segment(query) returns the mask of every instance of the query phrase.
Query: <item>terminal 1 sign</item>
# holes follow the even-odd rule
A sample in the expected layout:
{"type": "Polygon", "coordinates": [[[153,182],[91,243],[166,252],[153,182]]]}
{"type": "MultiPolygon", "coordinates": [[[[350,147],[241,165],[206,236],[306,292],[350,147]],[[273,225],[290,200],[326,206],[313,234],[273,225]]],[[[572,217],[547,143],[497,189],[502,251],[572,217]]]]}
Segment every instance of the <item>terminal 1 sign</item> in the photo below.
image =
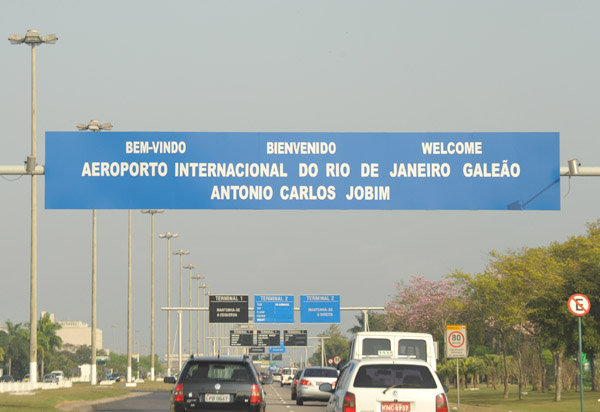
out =
{"type": "Polygon", "coordinates": [[[45,205],[47,209],[273,209],[440,210],[504,210],[511,209],[560,210],[559,133],[284,133],[164,132],[46,132],[45,205]]]}

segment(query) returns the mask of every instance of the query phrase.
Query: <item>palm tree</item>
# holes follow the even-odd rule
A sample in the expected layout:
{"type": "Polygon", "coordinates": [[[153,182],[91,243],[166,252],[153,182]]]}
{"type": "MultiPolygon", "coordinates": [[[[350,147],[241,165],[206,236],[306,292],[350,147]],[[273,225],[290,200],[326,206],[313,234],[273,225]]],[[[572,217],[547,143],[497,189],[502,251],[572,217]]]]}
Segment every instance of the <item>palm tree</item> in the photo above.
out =
{"type": "Polygon", "coordinates": [[[10,321],[6,321],[6,332],[0,332],[0,344],[3,348],[3,355],[7,358],[8,364],[8,374],[12,376],[12,359],[18,357],[20,352],[23,352],[27,339],[27,331],[23,329],[21,323],[14,324],[10,321]]]}
{"type": "Polygon", "coordinates": [[[49,314],[45,314],[40,320],[38,324],[38,355],[40,359],[41,371],[41,376],[44,377],[44,368],[45,360],[49,358],[54,351],[62,346],[62,340],[56,333],[61,327],[59,324],[52,321],[49,314]]]}

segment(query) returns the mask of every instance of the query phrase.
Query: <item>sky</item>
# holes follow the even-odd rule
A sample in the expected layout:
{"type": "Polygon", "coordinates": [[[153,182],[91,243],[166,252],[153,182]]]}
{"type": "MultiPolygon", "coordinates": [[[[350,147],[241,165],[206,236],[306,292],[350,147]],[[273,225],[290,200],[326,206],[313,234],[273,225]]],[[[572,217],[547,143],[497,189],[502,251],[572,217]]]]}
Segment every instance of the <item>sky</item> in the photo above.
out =
{"type": "MultiPolygon", "coordinates": [[[[57,44],[36,47],[38,164],[45,164],[45,131],[76,131],[75,125],[94,119],[112,123],[115,131],[212,132],[559,132],[561,167],[574,157],[584,166],[599,166],[600,143],[596,129],[600,104],[600,58],[595,51],[600,38],[598,1],[355,1],[119,1],[0,2],[0,25],[6,37],[33,29],[59,35],[57,44]]],[[[586,223],[597,221],[600,182],[591,177],[561,178],[561,211],[327,210],[169,210],[155,218],[155,233],[179,233],[170,248],[190,250],[182,264],[195,264],[212,294],[283,294],[299,297],[305,294],[340,294],[342,307],[382,307],[396,293],[396,284],[417,276],[436,281],[455,270],[476,273],[484,270],[491,251],[543,246],[586,232],[586,223]]],[[[54,313],[57,320],[78,320],[91,324],[91,210],[44,210],[44,176],[38,177],[38,310],[54,313]]],[[[30,301],[30,177],[0,176],[0,322],[29,322],[30,301]]],[[[128,219],[126,210],[98,210],[98,327],[104,331],[104,347],[125,352],[127,327],[128,219]]],[[[0,165],[21,165],[31,151],[31,60],[29,47],[12,45],[6,40],[0,47],[0,119],[0,165]]],[[[132,327],[135,339],[147,353],[150,339],[150,217],[134,210],[132,222],[132,327]]],[[[165,240],[155,240],[157,353],[166,351],[166,299],[167,246],[165,240]]],[[[172,302],[179,299],[179,258],[172,257],[172,302]]],[[[342,311],[340,328],[345,331],[356,324],[357,311],[342,311]]],[[[297,325],[315,336],[330,325],[297,325]]],[[[188,271],[184,271],[184,303],[188,297],[188,271]]],[[[291,325],[273,325],[283,330],[291,325]]]]}

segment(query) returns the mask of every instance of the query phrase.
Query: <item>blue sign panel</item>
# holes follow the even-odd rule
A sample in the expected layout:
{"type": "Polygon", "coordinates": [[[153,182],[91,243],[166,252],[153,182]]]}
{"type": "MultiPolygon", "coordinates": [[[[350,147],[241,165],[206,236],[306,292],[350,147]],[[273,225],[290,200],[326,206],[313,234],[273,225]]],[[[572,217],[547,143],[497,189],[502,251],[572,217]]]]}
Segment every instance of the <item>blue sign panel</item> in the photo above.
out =
{"type": "Polygon", "coordinates": [[[301,323],[340,323],[340,295],[306,295],[301,297],[301,323]]]}
{"type": "Polygon", "coordinates": [[[280,347],[270,347],[269,349],[269,353],[285,353],[286,351],[286,350],[285,346],[281,345],[280,347]]]}
{"type": "Polygon", "coordinates": [[[560,210],[559,133],[203,133],[137,132],[46,132],[45,199],[47,209],[278,209],[461,210],[504,210],[511,209],[560,210]]]}
{"type": "Polygon", "coordinates": [[[255,323],[294,323],[294,297],[291,295],[255,295],[254,318],[255,323]]]}

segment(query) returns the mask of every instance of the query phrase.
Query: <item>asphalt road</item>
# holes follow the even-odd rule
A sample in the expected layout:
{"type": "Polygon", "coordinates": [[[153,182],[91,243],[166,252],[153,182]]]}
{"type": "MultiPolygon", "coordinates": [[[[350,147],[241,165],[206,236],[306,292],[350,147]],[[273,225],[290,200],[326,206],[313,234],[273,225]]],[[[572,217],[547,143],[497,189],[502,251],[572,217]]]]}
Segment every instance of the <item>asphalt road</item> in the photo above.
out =
{"type": "MultiPolygon", "coordinates": [[[[165,391],[157,391],[148,393],[137,397],[95,405],[92,409],[97,412],[169,412],[170,393],[165,391]]],[[[266,412],[325,412],[326,402],[305,402],[303,406],[297,406],[295,402],[291,400],[290,386],[286,386],[282,387],[278,383],[270,385],[264,385],[267,401],[267,405],[266,412]]]]}

